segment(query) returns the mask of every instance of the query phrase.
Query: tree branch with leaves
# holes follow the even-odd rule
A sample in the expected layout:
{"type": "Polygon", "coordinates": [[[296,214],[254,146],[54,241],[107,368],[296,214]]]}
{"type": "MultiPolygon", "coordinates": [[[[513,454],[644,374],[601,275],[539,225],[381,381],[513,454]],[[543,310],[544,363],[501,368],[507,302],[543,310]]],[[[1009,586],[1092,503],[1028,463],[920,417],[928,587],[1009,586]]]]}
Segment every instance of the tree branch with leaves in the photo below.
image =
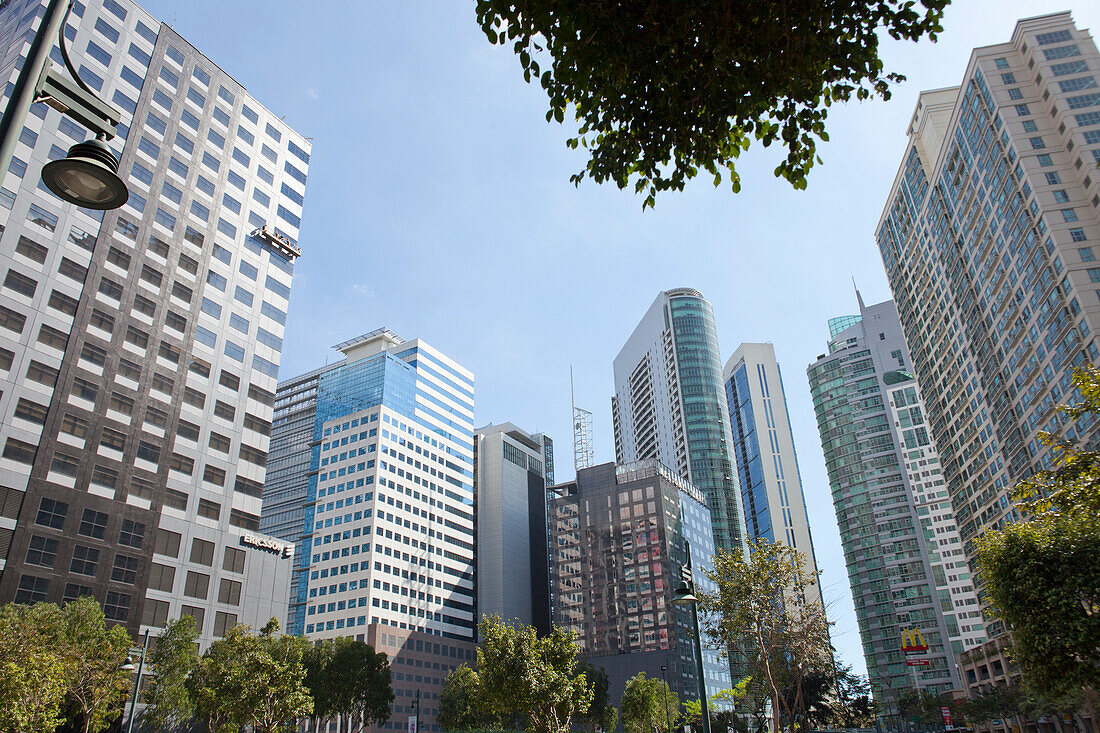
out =
{"type": "Polygon", "coordinates": [[[704,171],[720,186],[725,173],[734,192],[741,190],[735,160],[755,141],[766,147],[777,144],[787,148],[774,173],[796,188],[805,188],[809,171],[819,159],[816,142],[828,140],[825,124],[829,107],[835,102],[891,97],[891,86],[905,77],[885,70],[880,54],[880,33],[899,40],[936,39],[947,0],[852,0],[791,3],[783,0],[684,2],[661,0],[530,0],[476,0],[476,19],[490,43],[510,46],[518,57],[526,82],[537,81],[550,99],[546,119],[563,123],[567,114],[576,117],[578,133],[566,141],[569,148],[586,148],[590,159],[570,180],[578,185],[586,177],[644,194],[643,208],[653,206],[658,192],[683,189],[687,181],[704,171]]]}

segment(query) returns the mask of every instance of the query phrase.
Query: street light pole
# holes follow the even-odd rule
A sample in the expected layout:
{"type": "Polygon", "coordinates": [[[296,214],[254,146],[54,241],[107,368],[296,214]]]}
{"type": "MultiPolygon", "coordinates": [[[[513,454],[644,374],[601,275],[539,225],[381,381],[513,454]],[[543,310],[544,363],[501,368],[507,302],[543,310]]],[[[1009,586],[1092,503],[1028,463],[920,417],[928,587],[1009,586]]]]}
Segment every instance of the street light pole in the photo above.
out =
{"type": "Polygon", "coordinates": [[[48,61],[53,39],[57,37],[71,0],[50,0],[38,31],[33,39],[25,62],[19,74],[11,97],[0,121],[0,178],[5,175],[10,164],[16,142],[20,135],[30,108],[34,102],[39,82],[48,61]]]}
{"type": "Polygon", "coordinates": [[[127,733],[132,733],[135,719],[136,709],[136,705],[144,663],[146,657],[149,640],[149,632],[147,629],[144,634],[144,639],[136,675],[132,699],[131,698],[130,714],[127,729],[127,733]]]}
{"type": "Polygon", "coordinates": [[[690,606],[694,636],[694,642],[700,697],[703,733],[711,733],[711,729],[705,681],[700,631],[697,609],[698,599],[694,594],[694,582],[692,574],[692,568],[691,553],[689,543],[685,541],[686,564],[682,584],[674,593],[673,603],[690,606]]]}

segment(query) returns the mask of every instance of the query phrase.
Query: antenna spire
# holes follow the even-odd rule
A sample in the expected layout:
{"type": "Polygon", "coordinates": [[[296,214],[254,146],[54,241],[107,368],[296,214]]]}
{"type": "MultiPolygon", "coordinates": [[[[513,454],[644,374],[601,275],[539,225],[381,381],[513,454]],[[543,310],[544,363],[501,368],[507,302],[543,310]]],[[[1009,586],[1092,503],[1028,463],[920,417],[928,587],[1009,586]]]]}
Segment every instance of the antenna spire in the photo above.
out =
{"type": "Polygon", "coordinates": [[[592,413],[576,406],[574,389],[572,365],[570,367],[571,404],[572,408],[574,433],[574,465],[576,470],[589,467],[594,459],[594,451],[592,445],[592,413]]]}

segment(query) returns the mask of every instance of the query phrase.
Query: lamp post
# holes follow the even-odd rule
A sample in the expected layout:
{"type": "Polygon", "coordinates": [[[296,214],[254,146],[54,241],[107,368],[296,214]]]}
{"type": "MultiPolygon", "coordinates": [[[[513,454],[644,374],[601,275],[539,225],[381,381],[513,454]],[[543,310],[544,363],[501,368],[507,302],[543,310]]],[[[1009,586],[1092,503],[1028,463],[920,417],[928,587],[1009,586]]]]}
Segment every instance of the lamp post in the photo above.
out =
{"type": "MultiPolygon", "coordinates": [[[[130,711],[127,728],[127,733],[132,733],[134,725],[136,710],[136,703],[139,692],[140,684],[149,641],[149,632],[147,629],[144,634],[143,644],[140,651],[138,667],[137,665],[134,687],[130,707],[130,711]]],[[[121,668],[126,671],[135,671],[132,661],[128,659],[126,664],[121,668]]]]}
{"type": "Polygon", "coordinates": [[[32,103],[44,102],[92,130],[96,135],[96,139],[75,144],[64,158],[47,163],[42,170],[42,180],[53,193],[63,200],[85,208],[105,210],[118,208],[128,200],[129,194],[123,181],[117,175],[118,161],[104,141],[114,137],[114,129],[122,119],[119,110],[100,99],[80,78],[69,59],[64,36],[65,22],[73,6],[73,0],[50,0],[17,79],[12,94],[0,120],[0,176],[5,175],[32,103]],[[49,56],[53,37],[57,34],[59,45],[70,79],[54,71],[49,56]]]}
{"type": "MultiPolygon", "coordinates": [[[[671,733],[671,720],[668,706],[669,698],[669,690],[667,672],[667,665],[661,665],[661,669],[663,680],[665,684],[664,704],[665,710],[666,724],[668,732],[671,733]]],[[[666,651],[666,662],[667,660],[667,649],[666,651]]]]}
{"type": "Polygon", "coordinates": [[[699,685],[703,733],[711,733],[711,728],[705,682],[703,661],[697,609],[698,599],[694,594],[694,582],[692,576],[692,565],[690,547],[685,540],[686,566],[682,569],[683,577],[681,585],[674,591],[673,603],[679,605],[686,605],[690,607],[699,685]]]}

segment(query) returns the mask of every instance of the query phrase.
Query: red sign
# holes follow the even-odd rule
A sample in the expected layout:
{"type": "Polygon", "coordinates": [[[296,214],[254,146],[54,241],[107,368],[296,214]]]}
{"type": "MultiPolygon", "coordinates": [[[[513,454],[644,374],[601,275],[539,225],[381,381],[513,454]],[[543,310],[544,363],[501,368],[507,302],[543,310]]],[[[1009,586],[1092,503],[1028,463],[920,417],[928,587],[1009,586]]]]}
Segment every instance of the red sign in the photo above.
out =
{"type": "Polygon", "coordinates": [[[941,712],[943,720],[945,726],[950,727],[953,725],[951,711],[948,706],[941,707],[941,712]]]}
{"type": "Polygon", "coordinates": [[[906,666],[930,666],[931,663],[930,660],[924,659],[915,659],[911,660],[906,660],[906,666]]]}

